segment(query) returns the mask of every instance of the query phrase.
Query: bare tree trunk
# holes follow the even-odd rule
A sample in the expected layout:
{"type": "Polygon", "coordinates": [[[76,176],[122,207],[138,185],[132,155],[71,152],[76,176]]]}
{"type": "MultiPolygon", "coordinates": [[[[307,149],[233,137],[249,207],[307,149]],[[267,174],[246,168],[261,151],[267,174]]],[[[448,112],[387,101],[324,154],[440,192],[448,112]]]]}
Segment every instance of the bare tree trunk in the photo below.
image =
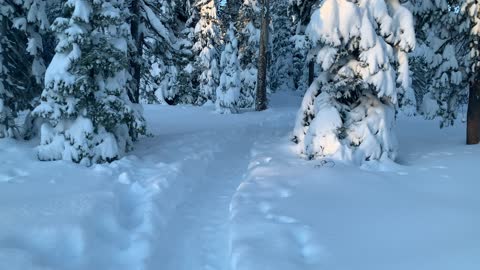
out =
{"type": "Polygon", "coordinates": [[[477,77],[480,75],[475,74],[475,79],[470,85],[469,97],[467,117],[467,144],[471,145],[472,144],[476,144],[480,143],[480,81],[477,77]]]}
{"type": "Polygon", "coordinates": [[[267,76],[268,54],[267,50],[269,33],[270,11],[270,0],[263,0],[262,7],[262,19],[261,32],[258,65],[257,83],[256,98],[256,105],[255,107],[256,111],[262,111],[267,109],[267,76]]]}
{"type": "Polygon", "coordinates": [[[314,75],[315,69],[315,62],[312,58],[312,61],[310,61],[308,66],[309,68],[308,82],[308,86],[311,86],[312,82],[313,84],[315,73],[314,75]]]}
{"type": "Polygon", "coordinates": [[[142,67],[141,64],[141,60],[143,56],[143,34],[140,29],[141,22],[141,18],[140,11],[141,0],[132,0],[130,9],[133,17],[131,23],[131,31],[134,42],[136,47],[136,51],[134,53],[131,58],[131,62],[133,82],[133,93],[129,94],[130,99],[134,103],[139,103],[140,99],[140,84],[142,67]]]}

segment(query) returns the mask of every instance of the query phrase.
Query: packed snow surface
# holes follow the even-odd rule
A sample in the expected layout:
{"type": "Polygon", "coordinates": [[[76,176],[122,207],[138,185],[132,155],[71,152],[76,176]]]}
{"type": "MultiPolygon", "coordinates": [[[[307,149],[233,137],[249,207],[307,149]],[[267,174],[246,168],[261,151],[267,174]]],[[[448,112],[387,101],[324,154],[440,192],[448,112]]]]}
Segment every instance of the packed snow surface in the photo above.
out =
{"type": "Polygon", "coordinates": [[[301,270],[305,269],[414,270],[477,270],[480,263],[480,205],[478,167],[480,163],[480,146],[464,146],[464,124],[460,123],[454,128],[439,130],[438,122],[400,117],[397,128],[401,152],[396,163],[387,160],[364,164],[361,168],[332,160],[307,161],[295,156],[290,138],[301,97],[290,94],[276,94],[271,101],[271,109],[260,113],[246,112],[236,115],[217,114],[213,105],[201,107],[181,106],[146,106],[145,111],[152,136],[142,139],[130,155],[111,164],[97,165],[89,168],[63,161],[38,162],[33,142],[20,142],[8,139],[0,139],[0,270],[124,270],[145,269],[180,270],[301,270]]]}

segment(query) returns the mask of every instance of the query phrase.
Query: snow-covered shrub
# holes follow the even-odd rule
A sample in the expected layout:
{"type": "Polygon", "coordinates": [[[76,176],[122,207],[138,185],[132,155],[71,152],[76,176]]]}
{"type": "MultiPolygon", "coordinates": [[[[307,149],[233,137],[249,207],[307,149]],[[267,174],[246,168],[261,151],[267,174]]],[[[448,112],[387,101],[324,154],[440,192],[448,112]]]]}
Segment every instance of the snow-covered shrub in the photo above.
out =
{"type": "Polygon", "coordinates": [[[299,153],[309,159],[331,157],[360,163],[365,161],[396,157],[397,147],[394,129],[395,121],[395,110],[401,93],[405,93],[410,87],[408,60],[408,52],[414,48],[416,43],[411,13],[396,0],[374,0],[364,1],[326,0],[313,14],[305,33],[316,47],[317,55],[316,62],[320,67],[320,73],[306,93],[298,115],[294,132],[294,140],[298,145],[299,153]]]}
{"type": "Polygon", "coordinates": [[[240,96],[240,69],[238,59],[238,43],[235,34],[235,29],[232,23],[230,26],[226,34],[225,48],[221,56],[221,65],[222,73],[220,77],[220,83],[216,91],[216,110],[221,113],[238,113],[238,103],[240,96]]]}
{"type": "Polygon", "coordinates": [[[67,0],[65,7],[70,17],[56,19],[52,27],[57,34],[58,42],[55,55],[46,72],[45,85],[40,104],[34,109],[34,114],[47,120],[41,127],[41,143],[38,149],[39,160],[69,160],[88,165],[99,162],[108,162],[119,158],[132,147],[132,141],[145,132],[145,122],[139,109],[129,101],[127,93],[131,77],[129,73],[128,49],[131,38],[129,24],[125,21],[129,16],[126,2],[122,0],[99,1],[93,0],[67,0]]]}

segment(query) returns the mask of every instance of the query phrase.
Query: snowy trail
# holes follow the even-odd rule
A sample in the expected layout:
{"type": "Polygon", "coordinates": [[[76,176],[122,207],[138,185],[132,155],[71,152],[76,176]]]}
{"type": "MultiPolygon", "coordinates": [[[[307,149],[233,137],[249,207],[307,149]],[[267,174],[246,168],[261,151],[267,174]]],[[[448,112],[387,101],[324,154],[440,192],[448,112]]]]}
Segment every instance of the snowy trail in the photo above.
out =
{"type": "Polygon", "coordinates": [[[158,269],[158,265],[162,265],[163,270],[225,270],[230,269],[231,260],[230,255],[230,203],[238,187],[245,178],[252,156],[254,145],[267,139],[280,137],[285,135],[289,127],[283,123],[294,117],[292,113],[265,112],[265,114],[244,124],[217,129],[195,134],[189,134],[180,139],[176,139],[163,147],[167,149],[182,146],[184,157],[195,157],[184,163],[183,175],[178,178],[189,178],[190,180],[179,180],[183,182],[191,182],[195,183],[179,205],[173,210],[164,228],[157,235],[148,264],[147,269],[158,269]],[[191,142],[203,142],[201,144],[191,142]]]}
{"type": "Polygon", "coordinates": [[[153,136],[142,139],[131,154],[113,163],[97,165],[90,168],[62,161],[45,163],[37,160],[32,143],[0,141],[0,269],[22,270],[29,269],[75,270],[92,269],[112,270],[149,269],[230,270],[231,217],[230,208],[232,198],[243,181],[250,165],[254,146],[268,140],[282,137],[290,131],[299,98],[286,95],[278,98],[280,104],[262,113],[247,112],[237,115],[222,115],[213,113],[211,108],[184,106],[175,107],[161,106],[147,106],[146,113],[153,136]]]}
{"type": "Polygon", "coordinates": [[[205,134],[205,141],[207,142],[204,146],[208,148],[213,146],[217,149],[205,169],[206,173],[196,175],[201,177],[184,202],[177,207],[166,228],[162,233],[165,237],[152,252],[155,259],[152,263],[152,269],[159,265],[156,261],[162,261],[165,270],[224,270],[229,269],[229,245],[228,241],[229,225],[229,209],[230,201],[238,186],[242,180],[247,169],[250,157],[250,150],[257,139],[262,136],[258,128],[249,127],[238,130],[205,134]]]}
{"type": "Polygon", "coordinates": [[[242,142],[237,139],[229,143],[230,147],[223,148],[221,152],[217,153],[207,169],[207,174],[203,176],[187,201],[177,208],[176,212],[165,232],[167,239],[161,244],[170,249],[160,253],[165,254],[165,269],[178,270],[201,270],[228,269],[229,259],[228,233],[229,207],[230,200],[242,178],[248,163],[249,151],[251,142],[242,142]]]}

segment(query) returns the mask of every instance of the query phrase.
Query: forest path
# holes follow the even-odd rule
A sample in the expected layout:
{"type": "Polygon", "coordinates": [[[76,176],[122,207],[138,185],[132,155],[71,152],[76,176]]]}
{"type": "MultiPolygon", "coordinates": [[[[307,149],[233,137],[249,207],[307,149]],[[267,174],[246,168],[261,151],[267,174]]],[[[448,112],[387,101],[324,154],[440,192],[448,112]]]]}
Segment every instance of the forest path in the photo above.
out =
{"type": "MultiPolygon", "coordinates": [[[[277,140],[286,136],[292,127],[297,105],[291,105],[299,102],[287,95],[278,107],[260,113],[248,112],[240,115],[224,116],[216,114],[198,115],[183,118],[189,123],[175,123],[179,127],[177,132],[168,131],[162,136],[163,129],[158,128],[158,136],[152,139],[159,141],[156,148],[161,151],[160,155],[180,164],[177,178],[170,184],[188,183],[187,191],[183,192],[175,207],[165,214],[160,208],[159,214],[169,217],[156,224],[155,239],[152,244],[146,269],[158,269],[159,264],[163,270],[230,270],[230,203],[239,186],[244,180],[252,159],[252,150],[255,145],[272,140],[277,140]],[[233,117],[236,121],[226,122],[233,117]]],[[[154,149],[146,148],[140,151],[153,154],[154,149]]],[[[165,125],[172,126],[174,123],[159,123],[158,127],[165,125]]]]}
{"type": "Polygon", "coordinates": [[[245,128],[247,129],[211,134],[206,134],[205,147],[209,148],[213,146],[216,148],[206,166],[205,173],[198,172],[195,186],[186,197],[184,202],[178,206],[163,232],[164,238],[152,252],[160,256],[155,260],[160,259],[162,263],[154,263],[153,265],[163,265],[164,270],[224,270],[229,269],[229,206],[231,198],[242,180],[250,158],[250,150],[255,140],[260,136],[258,128],[245,128]]]}

